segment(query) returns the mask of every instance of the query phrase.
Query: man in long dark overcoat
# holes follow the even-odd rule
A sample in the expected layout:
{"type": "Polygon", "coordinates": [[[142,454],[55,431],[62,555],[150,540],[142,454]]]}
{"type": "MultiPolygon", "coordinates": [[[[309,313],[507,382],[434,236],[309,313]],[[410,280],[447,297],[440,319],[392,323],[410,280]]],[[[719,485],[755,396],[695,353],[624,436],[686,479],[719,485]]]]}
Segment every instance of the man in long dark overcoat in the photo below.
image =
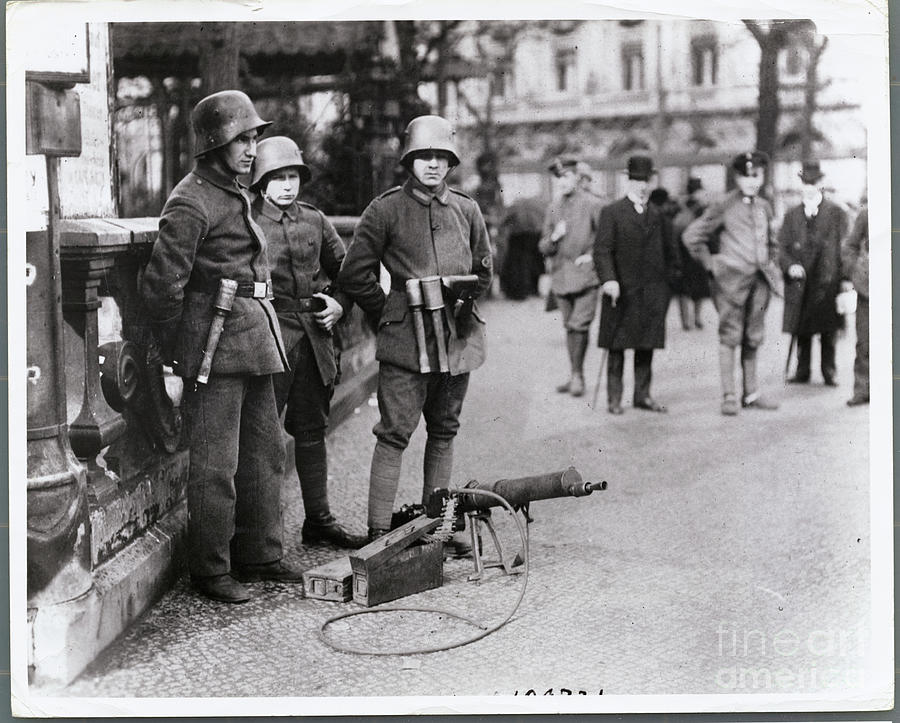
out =
{"type": "Polygon", "coordinates": [[[849,234],[842,244],[842,291],[856,290],[857,294],[856,321],[856,353],[854,365],[854,389],[852,397],[847,401],[848,406],[857,406],[869,403],[869,256],[868,207],[865,203],[859,213],[849,234]]]}
{"type": "Polygon", "coordinates": [[[635,408],[665,413],[666,407],[653,399],[650,393],[653,350],[664,347],[666,314],[670,299],[670,287],[679,274],[680,262],[669,220],[656,208],[648,204],[649,182],[655,171],[650,157],[634,156],[628,160],[626,196],[602,209],[593,254],[596,271],[602,285],[603,295],[598,346],[608,350],[607,382],[608,412],[622,415],[624,351],[633,348],[635,384],[633,402],[635,408]]]}
{"type": "Polygon", "coordinates": [[[779,233],[780,263],[785,279],[785,302],[783,331],[796,337],[798,359],[796,373],[788,380],[792,383],[809,383],[812,337],[817,334],[820,338],[821,354],[820,367],[825,386],[836,386],[835,339],[843,319],[837,312],[835,298],[840,291],[841,273],[841,242],[848,230],[848,219],[844,210],[824,197],[823,188],[824,176],[817,161],[803,163],[800,175],[802,183],[802,203],[787,211],[779,233]]]}

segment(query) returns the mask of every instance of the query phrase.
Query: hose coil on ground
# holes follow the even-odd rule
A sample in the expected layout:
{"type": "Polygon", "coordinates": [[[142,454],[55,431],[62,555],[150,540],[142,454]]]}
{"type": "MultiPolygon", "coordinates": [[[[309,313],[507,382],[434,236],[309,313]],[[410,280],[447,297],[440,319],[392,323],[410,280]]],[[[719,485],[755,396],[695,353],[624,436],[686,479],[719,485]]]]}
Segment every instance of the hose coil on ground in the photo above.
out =
{"type": "Polygon", "coordinates": [[[340,652],[374,656],[409,655],[445,651],[475,642],[498,630],[511,620],[521,603],[527,586],[529,570],[528,540],[522,523],[512,506],[502,497],[490,491],[473,488],[450,490],[453,495],[472,494],[489,496],[495,498],[513,515],[522,543],[524,561],[523,582],[518,596],[510,611],[502,621],[492,626],[488,626],[455,612],[436,608],[402,607],[383,605],[364,610],[347,612],[332,617],[323,622],[319,630],[319,637],[328,646],[340,652]],[[457,619],[481,629],[478,633],[460,641],[438,646],[389,650],[373,650],[362,648],[356,648],[330,640],[326,634],[327,627],[338,621],[365,614],[376,614],[385,612],[412,612],[433,613],[457,619]]]}

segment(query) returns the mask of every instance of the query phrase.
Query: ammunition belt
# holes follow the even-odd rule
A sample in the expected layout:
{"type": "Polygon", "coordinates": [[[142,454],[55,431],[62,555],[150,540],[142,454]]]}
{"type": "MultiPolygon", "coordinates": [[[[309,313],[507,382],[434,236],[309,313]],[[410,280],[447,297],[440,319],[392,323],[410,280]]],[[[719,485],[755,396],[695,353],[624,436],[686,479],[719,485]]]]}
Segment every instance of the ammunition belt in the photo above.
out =
{"type": "Polygon", "coordinates": [[[275,298],[272,303],[275,311],[279,313],[290,312],[316,312],[326,310],[326,303],[324,299],[317,297],[300,297],[298,298],[275,298]]]}
{"type": "MultiPolygon", "coordinates": [[[[267,298],[271,298],[271,282],[247,281],[239,281],[235,295],[237,297],[262,299],[267,298]]],[[[205,283],[195,280],[191,280],[187,285],[188,290],[214,295],[218,293],[219,285],[219,279],[205,283]]]]}

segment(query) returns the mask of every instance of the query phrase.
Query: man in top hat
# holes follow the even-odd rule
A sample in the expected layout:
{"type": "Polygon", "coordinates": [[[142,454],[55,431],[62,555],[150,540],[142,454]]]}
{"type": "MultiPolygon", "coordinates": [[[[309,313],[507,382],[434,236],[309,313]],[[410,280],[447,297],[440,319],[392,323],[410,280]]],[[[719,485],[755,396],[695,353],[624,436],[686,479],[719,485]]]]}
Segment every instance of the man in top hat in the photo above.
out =
{"type": "Polygon", "coordinates": [[[599,281],[595,272],[591,251],[594,238],[598,230],[601,205],[596,197],[579,185],[578,160],[572,157],[556,158],[548,169],[556,178],[559,195],[549,207],[545,216],[539,248],[542,254],[550,259],[552,281],[551,290],[562,313],[570,368],[569,379],[557,387],[557,391],[579,397],[583,395],[585,389],[583,367],[588,344],[588,331],[596,312],[599,281]]]}
{"type": "Polygon", "coordinates": [[[757,352],[764,339],[764,323],[771,293],[782,294],[782,280],[778,262],[778,244],[771,227],[773,212],[769,202],[758,195],[764,183],[768,159],[764,153],[756,151],[738,154],[731,165],[737,187],[709,207],[683,231],[682,240],[692,256],[701,262],[710,275],[714,302],[719,315],[719,362],[722,391],[721,413],[730,417],[739,412],[734,375],[735,349],[739,347],[743,382],[742,407],[751,410],[775,410],[779,405],[760,393],[757,370],[757,352]]]}
{"type": "Polygon", "coordinates": [[[266,237],[252,217],[249,196],[237,178],[249,172],[257,151],[257,137],[271,124],[259,118],[251,100],[242,91],[226,90],[203,98],[191,112],[197,145],[195,168],[174,187],[161,213],[158,236],[142,278],[141,294],[164,360],[185,383],[181,406],[190,458],[187,490],[189,565],[193,585],[205,596],[227,603],[245,603],[252,595],[242,582],[270,581],[302,583],[302,572],[283,563],[281,503],[284,451],[273,387],[273,375],[283,372],[288,362],[272,300],[266,237]],[[199,378],[221,280],[238,281],[232,308],[225,320],[207,381],[199,378]]]}
{"type": "Polygon", "coordinates": [[[666,407],[651,397],[652,362],[654,349],[663,348],[665,343],[665,319],[670,297],[670,286],[678,278],[680,263],[671,232],[671,222],[659,208],[649,203],[650,179],[655,173],[652,160],[645,156],[633,156],[628,159],[626,197],[603,207],[593,250],[594,261],[603,291],[598,346],[608,349],[607,384],[608,412],[622,415],[624,355],[625,349],[634,349],[634,384],[633,403],[635,408],[665,413],[666,407]]]}
{"type": "Polygon", "coordinates": [[[838,206],[824,197],[823,186],[824,175],[817,160],[803,163],[799,176],[802,183],[801,203],[787,211],[778,236],[781,252],[780,261],[785,280],[785,299],[783,331],[796,337],[797,365],[795,374],[787,380],[792,383],[809,383],[811,375],[811,355],[812,337],[818,334],[820,341],[820,367],[824,385],[836,387],[835,338],[844,318],[837,313],[835,298],[840,291],[841,273],[841,244],[849,225],[846,213],[838,206]]]}
{"type": "Polygon", "coordinates": [[[702,329],[703,325],[701,316],[703,300],[710,296],[709,280],[706,271],[701,264],[690,255],[683,242],[682,235],[685,228],[693,221],[701,216],[707,205],[707,193],[700,178],[690,177],[687,184],[686,195],[683,206],[673,220],[673,233],[678,243],[682,265],[682,276],[678,291],[679,310],[683,329],[687,331],[693,328],[702,329]]]}

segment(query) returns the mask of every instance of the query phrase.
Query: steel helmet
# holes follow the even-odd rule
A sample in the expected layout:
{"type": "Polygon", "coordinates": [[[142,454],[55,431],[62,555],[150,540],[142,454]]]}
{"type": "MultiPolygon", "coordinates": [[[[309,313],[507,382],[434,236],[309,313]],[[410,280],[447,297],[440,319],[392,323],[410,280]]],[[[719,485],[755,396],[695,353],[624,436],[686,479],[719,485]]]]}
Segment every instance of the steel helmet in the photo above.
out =
{"type": "Polygon", "coordinates": [[[439,116],[433,115],[424,115],[413,119],[408,125],[404,134],[404,146],[400,163],[406,165],[411,155],[418,151],[429,150],[441,150],[450,154],[452,167],[460,164],[455,141],[455,130],[447,120],[439,116]]]}
{"type": "Polygon", "coordinates": [[[272,123],[259,117],[250,98],[243,91],[225,90],[208,96],[199,101],[193,110],[191,119],[196,138],[197,148],[193,156],[199,156],[229,143],[242,133],[255,129],[261,132],[272,123]]]}
{"type": "Polygon", "coordinates": [[[298,168],[301,184],[309,181],[312,175],[308,166],[304,164],[301,151],[293,140],[284,136],[272,136],[260,142],[257,147],[257,155],[253,163],[250,184],[251,188],[260,183],[266,174],[276,170],[291,167],[298,168]]]}

